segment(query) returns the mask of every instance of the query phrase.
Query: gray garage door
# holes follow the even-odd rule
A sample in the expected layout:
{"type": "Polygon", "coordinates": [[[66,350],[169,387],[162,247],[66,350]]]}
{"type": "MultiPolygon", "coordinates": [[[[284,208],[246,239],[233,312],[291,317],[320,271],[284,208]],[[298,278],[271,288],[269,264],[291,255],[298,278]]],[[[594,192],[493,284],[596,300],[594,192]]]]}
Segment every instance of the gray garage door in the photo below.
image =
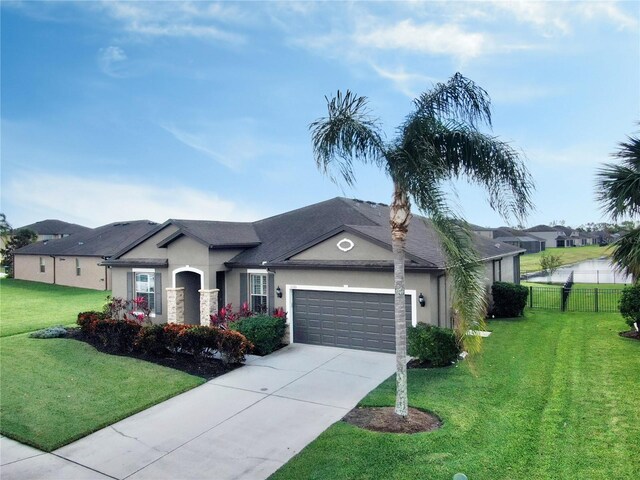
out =
{"type": "MultiPolygon", "coordinates": [[[[294,342],[387,352],[395,352],[394,301],[394,294],[359,293],[299,290],[293,290],[294,342]]],[[[411,326],[411,297],[406,295],[407,324],[411,326]]]]}

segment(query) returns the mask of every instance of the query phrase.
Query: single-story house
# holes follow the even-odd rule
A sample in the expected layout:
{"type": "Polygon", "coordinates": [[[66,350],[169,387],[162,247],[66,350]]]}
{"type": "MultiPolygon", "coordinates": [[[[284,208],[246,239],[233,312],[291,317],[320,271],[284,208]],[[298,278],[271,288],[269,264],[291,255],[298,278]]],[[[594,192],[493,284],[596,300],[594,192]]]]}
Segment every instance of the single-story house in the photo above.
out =
{"type": "Polygon", "coordinates": [[[14,278],[23,280],[101,290],[111,290],[111,271],[100,263],[156,227],[157,223],[146,220],[138,220],[113,223],[92,229],[88,228],[64,237],[36,242],[16,250],[14,258],[14,278]]]}
{"type": "Polygon", "coordinates": [[[579,246],[591,244],[592,240],[587,236],[577,230],[559,225],[552,226],[542,225],[538,225],[524,230],[530,232],[546,241],[546,246],[549,247],[553,246],[558,248],[579,246]]]}
{"type": "Polygon", "coordinates": [[[526,250],[526,253],[537,253],[546,249],[546,240],[531,233],[524,231],[507,227],[492,228],[480,227],[475,225],[471,225],[471,229],[482,236],[518,247],[526,250]]]}
{"type": "MultiPolygon", "coordinates": [[[[112,272],[114,296],[129,298],[145,297],[152,309],[153,322],[161,323],[209,324],[210,314],[218,312],[218,306],[232,303],[235,310],[246,301],[251,310],[271,312],[282,307],[288,314],[288,341],[381,351],[395,351],[394,331],[393,260],[389,219],[390,208],[386,205],[339,197],[251,223],[186,220],[168,220],[103,262],[112,272]]],[[[445,258],[435,232],[426,219],[414,215],[409,231],[406,248],[406,303],[408,324],[424,323],[450,327],[451,284],[445,269],[445,258]]],[[[477,236],[474,240],[484,261],[487,286],[497,280],[519,282],[519,256],[525,250],[477,236]]]]}

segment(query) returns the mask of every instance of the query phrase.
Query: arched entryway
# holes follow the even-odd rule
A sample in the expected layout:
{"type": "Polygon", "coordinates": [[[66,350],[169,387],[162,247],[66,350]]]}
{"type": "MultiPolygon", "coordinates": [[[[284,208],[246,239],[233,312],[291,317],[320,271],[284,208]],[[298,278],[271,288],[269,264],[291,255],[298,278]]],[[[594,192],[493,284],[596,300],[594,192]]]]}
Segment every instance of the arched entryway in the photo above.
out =
{"type": "Polygon", "coordinates": [[[184,324],[200,324],[200,291],[202,288],[203,277],[201,272],[194,269],[182,269],[174,272],[174,288],[184,288],[184,324]]]}

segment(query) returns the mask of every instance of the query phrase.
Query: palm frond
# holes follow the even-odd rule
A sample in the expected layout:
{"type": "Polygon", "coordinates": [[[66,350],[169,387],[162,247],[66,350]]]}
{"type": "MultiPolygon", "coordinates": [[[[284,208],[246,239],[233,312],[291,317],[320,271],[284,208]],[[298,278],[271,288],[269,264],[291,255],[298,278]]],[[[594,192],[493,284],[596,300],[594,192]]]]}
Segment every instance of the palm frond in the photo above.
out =
{"type": "Polygon", "coordinates": [[[640,215],[640,138],[629,137],[628,142],[622,142],[619,149],[613,156],[622,159],[621,164],[606,164],[598,170],[596,184],[596,198],[602,204],[602,209],[610,215],[613,220],[628,216],[640,215]]]}
{"type": "Polygon", "coordinates": [[[471,354],[479,353],[481,346],[481,337],[468,334],[469,330],[483,330],[485,326],[485,319],[487,307],[487,295],[483,281],[483,267],[472,240],[472,236],[467,223],[456,215],[447,204],[446,197],[435,178],[423,177],[407,184],[409,193],[415,206],[424,214],[430,218],[431,222],[439,237],[447,262],[447,274],[451,278],[453,286],[452,312],[454,317],[454,326],[465,350],[471,354]]]}
{"type": "Polygon", "coordinates": [[[366,97],[359,96],[347,90],[343,95],[339,90],[334,98],[327,99],[328,116],[321,118],[310,124],[314,157],[318,168],[337,183],[337,179],[331,171],[332,164],[337,162],[337,167],[344,181],[351,186],[354,182],[353,162],[373,163],[379,166],[383,165],[385,154],[385,146],[378,120],[371,116],[367,104],[366,97]]]}
{"type": "Polygon", "coordinates": [[[635,282],[640,278],[640,227],[637,227],[621,237],[612,245],[613,249],[612,257],[617,269],[631,275],[635,282]]]}
{"type": "Polygon", "coordinates": [[[530,197],[534,187],[532,179],[518,152],[508,144],[495,137],[481,133],[465,124],[451,120],[444,122],[434,118],[413,115],[408,117],[403,129],[403,138],[406,149],[411,148],[411,157],[421,164],[418,168],[436,169],[443,179],[463,178],[484,188],[488,196],[489,205],[504,217],[514,216],[521,221],[533,207],[530,197]]]}
{"type": "Polygon", "coordinates": [[[414,101],[417,114],[431,118],[454,118],[466,123],[475,128],[479,121],[491,127],[491,102],[488,93],[472,81],[458,72],[451,77],[446,83],[438,83],[430,90],[424,93],[414,101]]]}

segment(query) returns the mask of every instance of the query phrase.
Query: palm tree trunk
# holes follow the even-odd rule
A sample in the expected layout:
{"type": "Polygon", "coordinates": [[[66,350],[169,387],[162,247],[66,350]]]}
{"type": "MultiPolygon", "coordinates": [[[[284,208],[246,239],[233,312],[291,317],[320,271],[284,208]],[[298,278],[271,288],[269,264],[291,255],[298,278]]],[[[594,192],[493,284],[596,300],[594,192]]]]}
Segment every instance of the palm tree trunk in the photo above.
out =
{"type": "Polygon", "coordinates": [[[403,417],[408,415],[407,371],[406,344],[405,280],[405,246],[408,227],[411,218],[410,205],[407,195],[398,185],[394,183],[394,195],[390,210],[390,219],[392,234],[392,246],[394,262],[395,321],[396,357],[396,398],[395,413],[403,417]]]}

